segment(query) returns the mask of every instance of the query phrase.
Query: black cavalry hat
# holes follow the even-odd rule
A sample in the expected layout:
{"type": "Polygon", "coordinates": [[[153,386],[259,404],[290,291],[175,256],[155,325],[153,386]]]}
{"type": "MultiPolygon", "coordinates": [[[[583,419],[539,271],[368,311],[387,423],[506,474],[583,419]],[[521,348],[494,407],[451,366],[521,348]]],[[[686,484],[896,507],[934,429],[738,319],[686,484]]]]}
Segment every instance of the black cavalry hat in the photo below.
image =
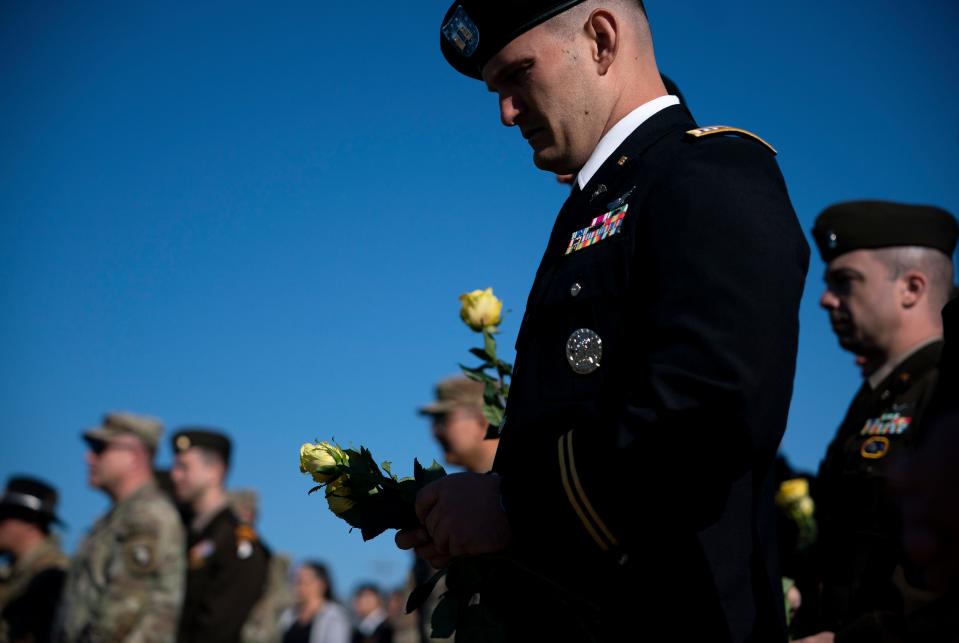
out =
{"type": "Polygon", "coordinates": [[[837,257],[848,252],[861,249],[876,249],[889,247],[918,246],[936,249],[951,257],[959,237],[959,226],[953,216],[943,209],[932,206],[903,204],[885,201],[853,201],[836,204],[823,211],[817,219],[812,232],[823,260],[828,263],[837,257]]]}
{"type": "Polygon", "coordinates": [[[56,514],[58,495],[56,489],[42,481],[28,477],[11,477],[8,481],[7,486],[0,499],[0,519],[10,517],[44,526],[50,523],[63,524],[56,514]]]}
{"type": "Polygon", "coordinates": [[[457,0],[448,10],[442,22],[440,32],[440,43],[442,52],[447,61],[459,72],[474,79],[481,79],[481,70],[485,64],[512,40],[540,24],[582,2],[584,0],[457,0]]]}

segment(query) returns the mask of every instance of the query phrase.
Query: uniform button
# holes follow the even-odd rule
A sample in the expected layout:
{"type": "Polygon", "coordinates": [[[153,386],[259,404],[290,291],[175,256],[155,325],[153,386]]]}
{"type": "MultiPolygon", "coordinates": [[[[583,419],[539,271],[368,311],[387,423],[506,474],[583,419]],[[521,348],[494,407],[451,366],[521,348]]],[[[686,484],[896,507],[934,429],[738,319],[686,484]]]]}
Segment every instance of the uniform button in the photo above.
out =
{"type": "Polygon", "coordinates": [[[570,293],[573,298],[579,295],[582,289],[582,285],[577,282],[572,285],[570,289],[570,293]]]}

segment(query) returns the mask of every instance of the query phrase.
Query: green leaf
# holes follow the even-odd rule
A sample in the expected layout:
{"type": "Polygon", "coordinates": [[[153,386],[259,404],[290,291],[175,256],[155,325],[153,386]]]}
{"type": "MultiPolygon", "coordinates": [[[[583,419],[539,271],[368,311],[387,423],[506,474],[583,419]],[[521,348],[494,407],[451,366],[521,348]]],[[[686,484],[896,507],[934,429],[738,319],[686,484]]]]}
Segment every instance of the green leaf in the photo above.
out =
{"type": "Polygon", "coordinates": [[[470,348],[469,351],[470,353],[479,359],[487,363],[485,366],[492,366],[492,360],[490,356],[486,353],[484,349],[478,348],[470,348]]]}
{"type": "Polygon", "coordinates": [[[484,404],[483,411],[484,417],[489,421],[491,425],[498,427],[503,422],[504,412],[498,405],[494,405],[484,404]]]}
{"type": "Polygon", "coordinates": [[[422,606],[432,593],[438,581],[446,574],[446,570],[441,570],[435,574],[428,580],[424,583],[417,586],[411,593],[408,599],[406,607],[406,613],[409,614],[422,606]]]}
{"type": "Polygon", "coordinates": [[[458,601],[447,592],[440,600],[434,609],[431,620],[431,638],[449,638],[455,633],[459,608],[458,601]]]}
{"type": "Polygon", "coordinates": [[[422,467],[416,459],[414,459],[414,477],[421,488],[426,485],[447,475],[445,469],[434,460],[431,465],[427,468],[422,467]]]}
{"type": "Polygon", "coordinates": [[[460,365],[460,367],[466,377],[472,380],[483,383],[496,382],[497,380],[484,372],[485,367],[481,367],[474,369],[460,365]]]}
{"type": "Polygon", "coordinates": [[[317,485],[312,488],[308,491],[308,495],[311,495],[316,492],[322,489],[325,485],[317,485]]]}

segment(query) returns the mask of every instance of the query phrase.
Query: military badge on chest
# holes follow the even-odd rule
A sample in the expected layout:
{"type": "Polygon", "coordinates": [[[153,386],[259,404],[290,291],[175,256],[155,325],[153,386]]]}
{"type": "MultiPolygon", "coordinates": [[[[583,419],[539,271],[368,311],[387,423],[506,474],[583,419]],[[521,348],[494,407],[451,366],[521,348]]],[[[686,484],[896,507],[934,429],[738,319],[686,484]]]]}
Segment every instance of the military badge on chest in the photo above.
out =
{"type": "Polygon", "coordinates": [[[628,204],[624,204],[600,216],[593,219],[589,227],[577,231],[573,233],[565,254],[568,255],[601,242],[620,233],[622,229],[622,224],[627,212],[628,204]]]}
{"type": "Polygon", "coordinates": [[[216,549],[215,543],[209,539],[205,539],[192,546],[189,551],[189,565],[190,569],[199,569],[205,566],[207,560],[212,556],[216,549]]]}

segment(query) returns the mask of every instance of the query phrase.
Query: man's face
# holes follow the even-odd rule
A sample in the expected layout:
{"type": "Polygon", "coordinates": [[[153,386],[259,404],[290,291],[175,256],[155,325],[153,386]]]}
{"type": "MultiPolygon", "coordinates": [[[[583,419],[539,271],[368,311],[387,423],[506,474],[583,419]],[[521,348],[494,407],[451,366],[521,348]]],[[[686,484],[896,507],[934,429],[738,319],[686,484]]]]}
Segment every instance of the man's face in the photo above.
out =
{"type": "Polygon", "coordinates": [[[829,314],[830,322],[842,348],[864,358],[868,365],[873,356],[885,357],[884,350],[900,327],[899,282],[890,278],[889,269],[868,250],[856,250],[839,256],[828,264],[825,276],[826,288],[819,302],[829,314]]]}
{"type": "Polygon", "coordinates": [[[368,589],[364,589],[357,593],[354,599],[353,604],[354,611],[359,618],[364,618],[380,608],[381,602],[378,594],[368,589]]]}
{"type": "Polygon", "coordinates": [[[454,408],[448,413],[434,416],[432,426],[434,437],[443,449],[446,463],[457,466],[466,466],[469,462],[469,456],[477,450],[485,438],[487,425],[477,412],[466,408],[454,408]]]}
{"type": "Polygon", "coordinates": [[[596,124],[596,110],[590,110],[596,99],[589,87],[593,73],[588,63],[592,60],[586,37],[564,38],[542,24],[510,42],[483,67],[482,76],[490,91],[498,95],[502,123],[507,127],[517,126],[533,150],[535,165],[541,169],[558,173],[575,173],[586,163],[602,132],[603,123],[596,124]]]}
{"type": "Polygon", "coordinates": [[[125,478],[137,466],[137,460],[146,456],[146,449],[142,442],[136,437],[130,435],[114,437],[108,440],[93,440],[88,442],[88,449],[86,455],[86,460],[88,467],[88,483],[93,487],[105,490],[111,489],[125,478]]]}
{"type": "Polygon", "coordinates": [[[17,543],[22,540],[27,523],[16,518],[6,516],[0,518],[0,552],[5,553],[11,553],[16,551],[17,543]]]}
{"type": "Polygon", "coordinates": [[[179,501],[192,504],[208,490],[221,482],[223,470],[222,465],[207,457],[196,448],[191,448],[177,454],[170,474],[176,496],[179,501]]]}

